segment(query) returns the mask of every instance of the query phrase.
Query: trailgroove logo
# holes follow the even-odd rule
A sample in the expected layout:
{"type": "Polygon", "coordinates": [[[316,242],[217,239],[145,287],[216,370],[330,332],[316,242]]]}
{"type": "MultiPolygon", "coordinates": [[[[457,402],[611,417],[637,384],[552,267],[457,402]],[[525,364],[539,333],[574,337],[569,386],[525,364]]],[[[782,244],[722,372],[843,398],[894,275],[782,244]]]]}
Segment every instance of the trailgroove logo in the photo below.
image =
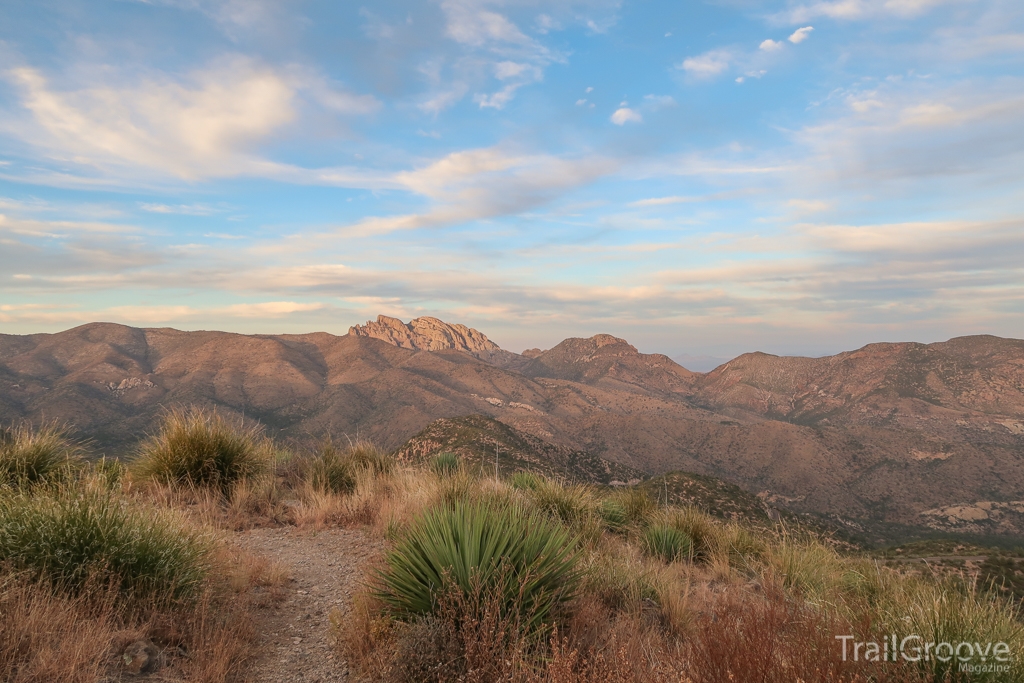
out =
{"type": "Polygon", "coordinates": [[[856,641],[854,635],[838,635],[834,638],[841,642],[843,661],[885,662],[890,661],[920,662],[936,661],[944,663],[957,662],[961,672],[976,673],[1009,673],[1012,656],[1009,645],[1003,641],[994,643],[927,641],[920,636],[911,634],[900,639],[895,635],[886,636],[880,641],[856,641]]]}

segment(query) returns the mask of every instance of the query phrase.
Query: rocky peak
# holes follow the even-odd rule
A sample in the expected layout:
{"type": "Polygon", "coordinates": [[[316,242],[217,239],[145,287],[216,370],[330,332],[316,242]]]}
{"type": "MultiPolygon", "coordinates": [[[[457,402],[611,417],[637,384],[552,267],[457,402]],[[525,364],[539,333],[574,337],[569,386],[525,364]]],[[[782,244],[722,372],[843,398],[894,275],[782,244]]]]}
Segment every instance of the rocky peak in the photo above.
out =
{"type": "Polygon", "coordinates": [[[430,351],[456,350],[468,353],[489,363],[503,367],[515,367],[527,361],[517,354],[503,350],[479,331],[460,324],[451,324],[432,317],[420,317],[412,320],[407,324],[396,318],[379,315],[376,321],[369,321],[365,324],[350,327],[349,335],[374,338],[403,348],[430,351]]]}

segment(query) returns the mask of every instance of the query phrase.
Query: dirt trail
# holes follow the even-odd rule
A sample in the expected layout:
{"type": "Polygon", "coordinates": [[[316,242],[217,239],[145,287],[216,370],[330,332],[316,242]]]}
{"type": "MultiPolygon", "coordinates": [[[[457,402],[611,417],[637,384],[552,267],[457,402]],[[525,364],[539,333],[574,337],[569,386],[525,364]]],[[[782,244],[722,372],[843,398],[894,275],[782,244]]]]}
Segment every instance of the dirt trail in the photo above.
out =
{"type": "Polygon", "coordinates": [[[261,634],[250,679],[258,683],[323,683],[349,680],[348,667],[340,659],[331,641],[329,617],[332,610],[339,609],[343,616],[348,612],[352,596],[362,576],[364,567],[381,549],[382,545],[359,530],[333,529],[317,531],[301,531],[291,527],[250,530],[236,535],[236,544],[252,553],[265,557],[286,567],[292,579],[285,587],[286,595],[278,604],[259,614],[261,634]]]}

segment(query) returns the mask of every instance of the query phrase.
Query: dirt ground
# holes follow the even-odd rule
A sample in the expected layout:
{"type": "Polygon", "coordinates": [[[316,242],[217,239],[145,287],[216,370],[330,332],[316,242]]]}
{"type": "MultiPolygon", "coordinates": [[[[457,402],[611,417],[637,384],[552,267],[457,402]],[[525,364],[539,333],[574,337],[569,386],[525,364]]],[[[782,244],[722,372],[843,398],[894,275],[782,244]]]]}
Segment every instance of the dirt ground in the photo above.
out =
{"type": "Polygon", "coordinates": [[[330,635],[330,613],[338,609],[343,620],[348,612],[352,597],[364,575],[365,567],[382,551],[382,545],[359,530],[337,529],[307,531],[285,527],[256,529],[237,534],[235,542],[250,553],[263,556],[283,566],[292,578],[285,587],[285,597],[259,615],[266,621],[260,625],[261,636],[256,646],[256,658],[249,678],[256,683],[322,683],[350,680],[347,664],[340,659],[330,635]]]}

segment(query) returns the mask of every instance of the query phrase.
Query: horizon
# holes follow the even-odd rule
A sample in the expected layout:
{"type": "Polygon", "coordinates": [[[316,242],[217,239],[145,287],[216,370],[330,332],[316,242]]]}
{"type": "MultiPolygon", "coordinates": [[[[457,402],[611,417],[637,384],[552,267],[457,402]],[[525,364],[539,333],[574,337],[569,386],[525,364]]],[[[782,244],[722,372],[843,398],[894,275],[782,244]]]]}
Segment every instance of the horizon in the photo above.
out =
{"type": "MultiPolygon", "coordinates": [[[[642,348],[627,338],[611,334],[634,346],[638,352],[645,354],[661,354],[667,356],[688,370],[701,373],[706,373],[742,355],[750,353],[763,353],[783,357],[821,358],[857,350],[864,346],[841,349],[828,353],[817,354],[795,353],[777,353],[767,352],[760,349],[749,349],[733,356],[723,357],[704,354],[670,353],[661,350],[642,348]]],[[[325,333],[335,336],[344,336],[350,333],[348,329],[342,333],[335,333],[317,329],[300,332],[230,332],[223,330],[199,328],[189,329],[171,326],[147,327],[125,325],[139,329],[170,329],[181,332],[224,332],[231,334],[258,336],[300,335],[325,333]]],[[[482,334],[501,348],[519,354],[538,347],[542,351],[549,350],[561,342],[571,338],[587,338],[610,333],[599,331],[577,337],[567,336],[548,346],[526,346],[518,350],[500,343],[485,330],[470,328],[482,334]]],[[[955,335],[950,338],[924,342],[916,340],[877,340],[868,344],[888,344],[911,343],[928,344],[948,341],[966,336],[998,336],[981,334],[979,335],[955,335]]],[[[54,332],[34,333],[28,334],[59,334],[90,325],[125,324],[108,321],[93,321],[54,332]]],[[[376,320],[376,316],[368,320],[352,324],[363,325],[376,320]]],[[[441,320],[448,324],[461,324],[457,320],[441,320]]],[[[407,325],[411,320],[399,320],[407,325]]]]}
{"type": "Polygon", "coordinates": [[[550,348],[565,338],[610,333],[651,354],[726,360],[748,351],[821,357],[883,341],[934,342],[977,333],[1024,339],[1024,7],[1010,0],[713,0],[680,4],[592,0],[447,0],[338,6],[323,2],[152,0],[96,2],[57,0],[49,4],[7,3],[0,16],[0,333],[54,332],[101,319],[133,326],[287,335],[322,330],[336,335],[381,313],[401,319],[429,316],[479,329],[505,349],[550,348]]]}

